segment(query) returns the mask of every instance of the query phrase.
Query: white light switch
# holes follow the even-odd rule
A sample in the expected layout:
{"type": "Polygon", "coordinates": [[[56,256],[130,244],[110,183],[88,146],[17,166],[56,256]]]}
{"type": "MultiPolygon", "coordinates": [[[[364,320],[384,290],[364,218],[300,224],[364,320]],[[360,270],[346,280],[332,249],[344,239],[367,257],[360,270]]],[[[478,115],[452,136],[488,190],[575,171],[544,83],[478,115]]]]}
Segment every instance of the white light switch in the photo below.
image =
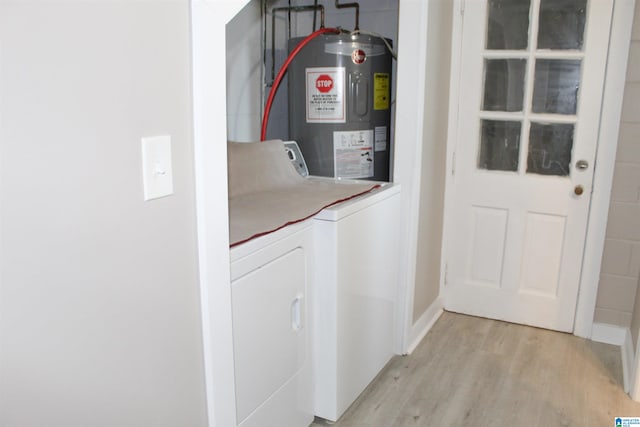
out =
{"type": "Polygon", "coordinates": [[[144,199],[147,200],[155,199],[173,194],[172,158],[171,157],[171,137],[167,135],[165,136],[147,137],[142,139],[143,184],[144,186],[144,199]]]}

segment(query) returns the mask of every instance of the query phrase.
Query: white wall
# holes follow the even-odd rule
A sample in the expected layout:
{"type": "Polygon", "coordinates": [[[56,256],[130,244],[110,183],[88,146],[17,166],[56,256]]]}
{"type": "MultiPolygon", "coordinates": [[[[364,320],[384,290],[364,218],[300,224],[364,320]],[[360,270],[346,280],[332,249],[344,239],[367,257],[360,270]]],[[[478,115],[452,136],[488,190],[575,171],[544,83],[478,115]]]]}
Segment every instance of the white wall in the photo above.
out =
{"type": "Polygon", "coordinates": [[[262,116],[262,45],[261,0],[253,0],[246,5],[226,26],[227,94],[227,133],[230,140],[238,142],[259,141],[262,116]]]}
{"type": "Polygon", "coordinates": [[[413,312],[413,321],[416,322],[425,312],[438,296],[440,283],[440,266],[444,205],[444,196],[446,165],[446,148],[448,119],[451,46],[453,2],[449,0],[431,0],[429,4],[427,45],[424,125],[422,151],[422,173],[420,183],[420,199],[416,272],[413,312]]]}
{"type": "Polygon", "coordinates": [[[12,0],[0,2],[0,38],[2,42],[0,78],[0,423],[4,427],[51,426],[202,426],[207,424],[199,305],[193,168],[189,10],[188,0],[144,1],[12,0]],[[173,145],[174,196],[145,203],[142,199],[140,137],[170,133],[173,145]]]}
{"type": "MultiPolygon", "coordinates": [[[[612,324],[624,327],[630,326],[634,309],[634,303],[640,275],[640,145],[637,140],[640,128],[640,8],[636,6],[632,31],[622,113],[609,211],[607,229],[595,313],[595,322],[612,324]]],[[[634,338],[639,332],[635,329],[634,338]]],[[[636,329],[640,323],[636,323],[636,329]]]]}

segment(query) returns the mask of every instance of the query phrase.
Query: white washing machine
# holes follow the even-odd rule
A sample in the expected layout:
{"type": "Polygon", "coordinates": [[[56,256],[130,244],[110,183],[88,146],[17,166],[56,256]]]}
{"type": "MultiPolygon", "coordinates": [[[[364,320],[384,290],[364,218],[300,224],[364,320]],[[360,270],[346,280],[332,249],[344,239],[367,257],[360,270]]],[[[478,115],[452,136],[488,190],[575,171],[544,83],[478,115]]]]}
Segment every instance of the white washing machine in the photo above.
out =
{"type": "Polygon", "coordinates": [[[399,237],[400,185],[387,184],[380,189],[361,197],[324,210],[314,217],[315,277],[313,291],[313,332],[315,415],[335,422],[361,393],[394,355],[394,345],[397,334],[396,312],[399,278],[399,237]]]}

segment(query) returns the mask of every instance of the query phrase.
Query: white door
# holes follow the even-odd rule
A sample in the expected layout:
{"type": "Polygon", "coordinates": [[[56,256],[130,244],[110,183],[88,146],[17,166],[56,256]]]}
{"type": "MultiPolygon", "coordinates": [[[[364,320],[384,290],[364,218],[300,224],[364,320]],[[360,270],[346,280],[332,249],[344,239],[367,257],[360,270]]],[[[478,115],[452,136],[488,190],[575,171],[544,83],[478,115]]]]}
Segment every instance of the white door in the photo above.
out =
{"type": "Polygon", "coordinates": [[[445,308],[449,310],[563,331],[572,331],[579,283],[589,208],[613,4],[613,0],[463,0],[459,93],[456,142],[450,189],[453,195],[446,214],[450,216],[444,296],[445,308]]]}

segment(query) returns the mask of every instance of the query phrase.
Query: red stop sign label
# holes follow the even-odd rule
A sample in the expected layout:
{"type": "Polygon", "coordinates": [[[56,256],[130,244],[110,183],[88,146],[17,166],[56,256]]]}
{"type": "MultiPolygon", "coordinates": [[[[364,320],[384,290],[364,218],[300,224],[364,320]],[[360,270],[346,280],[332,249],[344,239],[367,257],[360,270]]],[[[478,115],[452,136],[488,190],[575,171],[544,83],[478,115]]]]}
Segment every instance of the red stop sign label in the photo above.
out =
{"type": "Polygon", "coordinates": [[[330,76],[326,74],[321,74],[316,80],[316,89],[322,93],[326,93],[330,91],[333,87],[333,80],[330,76]]]}

